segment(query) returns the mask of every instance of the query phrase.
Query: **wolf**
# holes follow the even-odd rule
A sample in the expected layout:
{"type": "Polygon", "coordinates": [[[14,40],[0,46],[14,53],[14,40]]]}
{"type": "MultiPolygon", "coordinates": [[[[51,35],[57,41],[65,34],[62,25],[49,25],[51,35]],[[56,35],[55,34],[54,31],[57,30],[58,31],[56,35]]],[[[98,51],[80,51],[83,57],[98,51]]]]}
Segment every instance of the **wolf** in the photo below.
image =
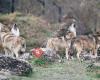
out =
{"type": "Polygon", "coordinates": [[[24,38],[19,36],[20,37],[17,37],[11,33],[9,31],[8,33],[4,32],[0,32],[0,36],[3,48],[4,48],[5,52],[6,55],[10,55],[8,54],[10,51],[12,57],[13,56],[15,55],[18,59],[20,53],[21,53],[25,52],[26,48],[26,42],[24,38]],[[8,53],[8,51],[9,51],[9,52],[8,53]]]}
{"type": "Polygon", "coordinates": [[[70,56],[70,54],[75,54],[76,51],[76,55],[79,60],[80,60],[80,55],[83,53],[81,52],[88,51],[93,55],[94,55],[95,58],[97,55],[97,48],[96,39],[93,35],[89,36],[85,35],[80,35],[72,39],[71,44],[69,51],[68,56],[70,56]]]}
{"type": "Polygon", "coordinates": [[[4,26],[2,23],[0,26],[0,45],[1,43],[0,48],[1,46],[4,50],[6,55],[11,55],[13,57],[14,56],[18,58],[20,54],[24,53],[26,49],[26,42],[24,38],[20,36],[17,36],[14,34],[9,30],[10,31],[5,30],[4,26]]]}
{"type": "MultiPolygon", "coordinates": [[[[5,32],[9,32],[10,30],[2,23],[0,23],[0,32],[4,31],[5,32]]],[[[4,49],[2,45],[1,38],[0,39],[0,52],[3,53],[4,53],[4,49]]]]}
{"type": "Polygon", "coordinates": [[[65,51],[66,57],[68,60],[68,53],[71,43],[71,39],[77,36],[73,34],[75,33],[68,31],[67,32],[65,37],[63,36],[61,37],[49,38],[47,42],[46,48],[50,48],[56,51],[56,53],[60,51],[65,51]]]}
{"type": "Polygon", "coordinates": [[[68,53],[71,43],[71,39],[75,37],[76,37],[76,26],[75,22],[71,22],[73,23],[69,26],[68,25],[68,29],[66,29],[64,28],[59,30],[58,32],[58,36],[51,38],[48,39],[46,47],[49,48],[53,49],[57,52],[59,52],[61,49],[61,51],[65,51],[66,57],[68,60],[69,58],[69,54],[68,53]]]}

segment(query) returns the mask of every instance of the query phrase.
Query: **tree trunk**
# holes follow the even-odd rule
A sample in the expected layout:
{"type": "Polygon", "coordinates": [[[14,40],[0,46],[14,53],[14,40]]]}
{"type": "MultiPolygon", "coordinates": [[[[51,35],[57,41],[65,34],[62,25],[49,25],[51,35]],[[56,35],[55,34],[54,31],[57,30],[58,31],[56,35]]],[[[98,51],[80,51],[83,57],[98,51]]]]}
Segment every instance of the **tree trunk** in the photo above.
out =
{"type": "Polygon", "coordinates": [[[11,13],[14,13],[15,9],[14,5],[15,1],[16,0],[12,0],[11,5],[11,13]]]}

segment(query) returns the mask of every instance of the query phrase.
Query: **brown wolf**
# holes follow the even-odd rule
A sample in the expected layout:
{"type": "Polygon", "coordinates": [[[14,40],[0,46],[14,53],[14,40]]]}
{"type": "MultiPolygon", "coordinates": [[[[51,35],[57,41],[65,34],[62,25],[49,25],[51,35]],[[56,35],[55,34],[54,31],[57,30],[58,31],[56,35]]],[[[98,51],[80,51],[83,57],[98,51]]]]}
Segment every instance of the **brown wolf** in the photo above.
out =
{"type": "Polygon", "coordinates": [[[60,37],[57,37],[48,39],[46,47],[49,48],[53,49],[57,52],[61,51],[65,51],[67,60],[68,58],[68,51],[70,47],[71,41],[72,38],[76,37],[74,34],[74,33],[67,31],[65,38],[64,36],[60,37]]]}
{"type": "Polygon", "coordinates": [[[8,26],[3,25],[5,24],[0,23],[0,49],[4,49],[6,55],[11,55],[13,56],[16,55],[14,56],[19,57],[20,53],[25,52],[26,48],[26,42],[24,38],[19,36],[16,36],[16,35],[11,32],[13,31],[11,31],[6,27],[8,26]]]}
{"type": "Polygon", "coordinates": [[[93,56],[94,55],[97,56],[97,47],[96,40],[94,36],[87,36],[82,35],[78,36],[72,39],[70,49],[71,49],[68,55],[69,57],[71,52],[72,55],[71,50],[73,53],[73,50],[76,50],[77,56],[77,57],[80,61],[80,56],[84,50],[87,51],[87,50],[91,52],[93,56]]]}
{"type": "MultiPolygon", "coordinates": [[[[9,32],[10,31],[4,24],[0,23],[0,32],[4,32],[2,31],[6,32],[9,32]]],[[[1,37],[0,39],[0,52],[3,52],[4,50],[1,40],[1,37]]]]}
{"type": "Polygon", "coordinates": [[[94,36],[96,40],[97,48],[100,48],[100,32],[96,32],[96,33],[92,35],[94,36]]]}
{"type": "Polygon", "coordinates": [[[5,51],[5,53],[6,55],[9,55],[9,54],[13,56],[15,55],[16,57],[19,57],[19,56],[21,52],[25,52],[26,49],[26,42],[25,39],[23,37],[16,37],[16,36],[9,32],[0,32],[0,38],[2,43],[2,45],[5,51]],[[10,51],[8,52],[8,51],[10,51]],[[8,53],[10,53],[8,54],[8,53]]]}

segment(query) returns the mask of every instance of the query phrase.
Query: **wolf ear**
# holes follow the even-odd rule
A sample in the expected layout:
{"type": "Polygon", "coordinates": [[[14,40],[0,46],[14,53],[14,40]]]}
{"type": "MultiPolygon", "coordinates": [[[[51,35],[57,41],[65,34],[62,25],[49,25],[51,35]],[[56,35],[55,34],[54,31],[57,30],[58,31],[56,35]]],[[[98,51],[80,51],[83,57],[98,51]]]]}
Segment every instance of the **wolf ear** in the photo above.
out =
{"type": "Polygon", "coordinates": [[[12,27],[11,32],[16,36],[20,36],[19,27],[18,29],[17,24],[14,24],[12,27]]]}

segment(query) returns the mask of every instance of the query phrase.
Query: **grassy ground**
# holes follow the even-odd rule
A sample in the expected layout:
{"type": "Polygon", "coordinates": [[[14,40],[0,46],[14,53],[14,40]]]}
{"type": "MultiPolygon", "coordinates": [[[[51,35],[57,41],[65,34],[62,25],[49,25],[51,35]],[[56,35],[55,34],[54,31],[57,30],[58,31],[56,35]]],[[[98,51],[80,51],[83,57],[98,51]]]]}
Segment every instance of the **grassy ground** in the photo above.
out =
{"type": "MultiPolygon", "coordinates": [[[[33,65],[33,74],[29,77],[16,77],[18,76],[13,77],[13,80],[100,80],[100,78],[94,75],[94,72],[90,71],[87,71],[86,66],[87,68],[87,64],[83,62],[83,63],[78,62],[80,61],[75,60],[73,61],[67,61],[63,63],[54,63],[49,65],[43,66],[39,66],[33,65]]],[[[96,69],[97,71],[97,68],[96,69]]],[[[100,69],[99,70],[100,72],[100,69]]]]}

